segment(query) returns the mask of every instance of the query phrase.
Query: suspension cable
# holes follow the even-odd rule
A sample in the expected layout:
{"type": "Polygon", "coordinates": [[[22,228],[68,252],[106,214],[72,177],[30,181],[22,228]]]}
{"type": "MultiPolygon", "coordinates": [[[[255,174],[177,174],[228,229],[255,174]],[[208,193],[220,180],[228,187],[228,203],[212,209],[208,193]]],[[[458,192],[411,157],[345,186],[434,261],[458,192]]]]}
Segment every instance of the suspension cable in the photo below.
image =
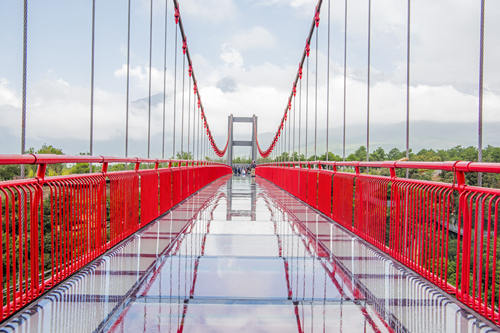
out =
{"type": "Polygon", "coordinates": [[[192,144],[192,154],[194,160],[195,158],[195,140],[196,126],[195,128],[196,121],[195,123],[196,115],[196,86],[193,81],[193,92],[194,90],[193,97],[193,126],[192,130],[193,135],[192,144]]]}
{"type": "Polygon", "coordinates": [[[299,121],[298,132],[298,158],[300,161],[301,157],[301,139],[302,119],[301,115],[302,107],[302,68],[300,68],[300,72],[299,89],[299,116],[298,123],[299,121]]]}
{"type": "Polygon", "coordinates": [[[197,159],[199,160],[201,156],[200,155],[200,134],[202,130],[201,126],[199,125],[201,124],[200,119],[200,109],[201,108],[197,107],[197,112],[198,114],[196,118],[197,118],[197,139],[197,145],[196,149],[197,155],[197,159]]]}
{"type": "Polygon", "coordinates": [[[369,161],[370,159],[370,91],[371,87],[370,83],[371,75],[371,0],[368,0],[368,35],[367,58],[367,112],[366,135],[366,152],[367,150],[366,160],[369,161]]]}
{"type": "Polygon", "coordinates": [[[188,82],[189,80],[188,95],[188,107],[187,112],[188,116],[187,131],[187,154],[188,158],[186,159],[189,159],[190,147],[190,117],[191,97],[191,67],[189,67],[189,75],[188,82]]]}
{"type": "MultiPolygon", "coordinates": [[[[479,67],[479,85],[478,116],[478,161],[482,163],[482,157],[483,125],[483,92],[484,52],[484,32],[485,10],[485,0],[481,0],[480,35],[480,44],[479,67]]],[[[482,173],[478,173],[478,186],[482,186],[482,173]]]]}
{"type": "Polygon", "coordinates": [[[329,117],[329,108],[330,86],[330,17],[331,13],[330,4],[330,0],[328,0],[328,11],[327,34],[327,72],[326,70],[327,76],[327,82],[326,105],[326,150],[325,157],[326,155],[326,161],[330,160],[329,159],[329,122],[330,124],[329,117]]]}
{"type": "Polygon", "coordinates": [[[178,33],[179,11],[177,7],[175,7],[175,24],[176,22],[175,31],[174,56],[174,76],[173,111],[173,131],[172,138],[173,136],[173,141],[172,145],[173,145],[172,151],[173,157],[174,159],[176,156],[176,146],[175,142],[176,138],[176,109],[177,93],[176,95],[177,89],[177,51],[178,33]]]}
{"type": "Polygon", "coordinates": [[[149,46],[149,85],[148,108],[148,150],[147,155],[148,159],[150,156],[151,134],[151,99],[152,81],[151,77],[152,67],[152,42],[153,26],[152,22],[153,18],[153,0],[150,0],[150,23],[149,46]]]}
{"type": "MultiPolygon", "coordinates": [[[[316,161],[318,159],[317,154],[317,122],[318,100],[318,43],[319,27],[317,24],[316,30],[316,39],[315,44],[316,42],[315,49],[316,47],[315,54],[315,120],[314,139],[314,157],[316,161]]],[[[319,24],[319,21],[316,23],[319,24]]]]}
{"type": "MultiPolygon", "coordinates": [[[[92,0],[92,20],[91,27],[92,25],[91,48],[91,70],[90,105],[90,156],[93,156],[93,133],[94,111],[94,89],[95,57],[95,0],[92,0]]],[[[90,163],[90,170],[92,170],[92,167],[90,163]]]]}
{"type": "Polygon", "coordinates": [[[292,154],[293,158],[291,159],[294,160],[295,158],[295,146],[296,128],[296,84],[294,85],[293,96],[293,137],[292,154]]]}
{"type": "Polygon", "coordinates": [[[409,158],[409,117],[410,109],[409,111],[410,85],[410,13],[411,9],[410,0],[408,0],[407,5],[407,51],[406,74],[406,158],[409,158]]]}
{"type": "Polygon", "coordinates": [[[347,5],[348,1],[346,0],[345,1],[345,6],[344,29],[344,80],[343,85],[344,83],[343,100],[343,150],[342,157],[345,162],[346,149],[345,144],[346,146],[346,77],[347,71],[346,67],[347,63],[347,21],[348,15],[347,17],[348,10],[347,5]]]}
{"type": "Polygon", "coordinates": [[[165,0],[165,10],[164,43],[164,56],[163,87],[163,105],[162,128],[162,159],[166,158],[165,157],[165,131],[166,111],[166,89],[167,67],[167,34],[168,18],[167,20],[168,14],[168,0],[165,0]]]}
{"type": "Polygon", "coordinates": [[[184,116],[185,110],[184,112],[185,96],[185,62],[186,58],[185,54],[186,50],[186,42],[187,41],[183,40],[183,54],[182,75],[182,89],[181,110],[181,150],[180,148],[181,157],[184,153],[183,145],[184,141],[184,116]]]}
{"type": "Polygon", "coordinates": [[[130,38],[131,16],[131,0],[128,0],[128,7],[127,30],[127,62],[126,85],[126,112],[125,145],[125,157],[128,157],[128,148],[129,126],[129,102],[130,80],[130,38]]]}
{"type": "Polygon", "coordinates": [[[288,159],[290,159],[290,155],[291,141],[291,111],[292,113],[291,106],[289,109],[287,118],[288,128],[287,132],[288,136],[288,159]]]}
{"type": "MultiPolygon", "coordinates": [[[[318,0],[316,6],[314,19],[311,25],[308,36],[306,40],[306,47],[303,52],[301,59],[299,63],[299,69],[294,81],[292,88],[294,88],[301,77],[303,65],[305,61],[308,61],[309,53],[310,52],[309,47],[311,40],[312,35],[316,26],[316,22],[319,20],[319,16],[322,0],[318,0]]],[[[279,140],[279,137],[283,128],[286,114],[291,106],[291,100],[293,96],[293,90],[289,96],[287,103],[287,107],[282,118],[278,128],[275,133],[272,141],[268,148],[264,150],[260,147],[258,140],[258,135],[255,135],[256,141],[256,145],[258,149],[260,155],[265,158],[270,156],[279,140]]],[[[299,124],[299,151],[301,144],[301,139],[300,130],[301,126],[299,124]]],[[[306,112],[308,113],[308,93],[306,99],[306,112]]],[[[307,134],[306,136],[306,156],[307,154],[307,134]]],[[[300,114],[301,105],[299,105],[299,112],[300,114]]],[[[308,130],[306,125],[306,134],[308,130]]],[[[306,88],[308,91],[308,83],[306,88]]],[[[307,117],[308,118],[306,114],[306,120],[307,122],[307,117]]]]}
{"type": "MultiPolygon", "coordinates": [[[[24,154],[26,149],[26,118],[27,86],[27,64],[28,48],[27,44],[28,20],[28,0],[23,0],[23,38],[22,75],[22,104],[21,127],[21,154],[24,154]]],[[[25,179],[25,166],[21,164],[20,169],[20,175],[21,179],[25,179]]]]}
{"type": "MultiPolygon", "coordinates": [[[[309,84],[309,52],[307,53],[306,68],[306,93],[305,110],[306,114],[305,115],[305,159],[308,160],[308,107],[309,101],[308,97],[309,87],[308,82],[309,84]]],[[[308,47],[309,49],[309,44],[308,47]]]]}
{"type": "MultiPolygon", "coordinates": [[[[407,5],[407,52],[406,75],[406,158],[409,159],[409,133],[410,127],[409,129],[410,113],[410,41],[411,43],[410,36],[410,30],[411,6],[411,2],[412,1],[408,0],[407,5]]],[[[409,169],[406,169],[406,177],[409,178],[409,169]]]]}
{"type": "MultiPolygon", "coordinates": [[[[24,154],[26,149],[26,119],[27,87],[27,55],[28,57],[27,48],[27,41],[28,19],[28,0],[24,0],[23,9],[23,56],[22,60],[23,64],[22,90],[22,125],[21,132],[22,130],[21,139],[21,154],[24,154]]],[[[21,172],[21,177],[24,178],[24,167],[22,167],[21,172]]]]}

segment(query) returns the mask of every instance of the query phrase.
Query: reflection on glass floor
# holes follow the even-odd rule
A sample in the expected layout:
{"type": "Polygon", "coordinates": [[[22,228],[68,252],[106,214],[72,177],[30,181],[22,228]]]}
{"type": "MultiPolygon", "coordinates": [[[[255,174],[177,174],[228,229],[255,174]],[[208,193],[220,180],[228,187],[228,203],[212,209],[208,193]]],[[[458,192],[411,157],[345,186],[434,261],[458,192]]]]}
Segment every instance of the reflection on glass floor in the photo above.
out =
{"type": "Polygon", "coordinates": [[[2,326],[2,332],[84,332],[101,331],[124,332],[311,332],[315,331],[330,332],[487,332],[496,330],[496,326],[459,306],[439,290],[370,247],[364,242],[265,180],[236,177],[226,177],[209,185],[62,284],[2,326]]]}

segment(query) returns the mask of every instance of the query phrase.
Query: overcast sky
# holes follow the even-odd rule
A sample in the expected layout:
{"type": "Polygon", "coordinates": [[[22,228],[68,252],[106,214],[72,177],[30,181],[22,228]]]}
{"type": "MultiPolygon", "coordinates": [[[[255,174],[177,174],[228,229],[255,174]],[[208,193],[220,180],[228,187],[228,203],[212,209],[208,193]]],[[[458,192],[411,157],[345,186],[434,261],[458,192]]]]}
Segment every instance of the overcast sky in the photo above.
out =
{"type": "MultiPolygon", "coordinates": [[[[259,118],[259,133],[275,131],[283,112],[314,11],[316,0],[180,0],[180,8],[205,110],[220,147],[224,145],[228,115],[249,116],[255,113],[259,118]]],[[[69,142],[75,143],[65,149],[68,154],[88,151],[90,86],[91,1],[77,0],[30,1],[29,16],[28,49],[27,147],[43,142],[63,147],[69,142]]],[[[477,123],[480,0],[413,0],[412,4],[411,47],[411,120],[417,121],[477,123]]],[[[127,0],[96,0],[95,154],[124,155],[127,24],[127,0]],[[108,151],[111,146],[119,151],[108,151]]],[[[391,140],[394,146],[404,147],[406,51],[406,0],[374,0],[372,7],[372,71],[371,116],[373,124],[402,124],[391,140]]],[[[19,151],[22,66],[22,0],[2,0],[0,4],[0,118],[0,153],[15,153],[19,151]]],[[[147,106],[149,43],[149,0],[133,0],[132,4],[130,117],[131,154],[145,156],[147,144],[147,106]]],[[[366,120],[367,0],[348,0],[347,95],[347,138],[351,138],[349,128],[359,128],[366,120]]],[[[500,136],[492,133],[499,128],[488,124],[500,123],[500,1],[486,0],[486,9],[484,122],[489,144],[500,145],[500,136]]],[[[344,0],[331,0],[330,128],[337,129],[331,135],[332,146],[339,147],[343,105],[344,0]]],[[[153,89],[152,156],[161,156],[164,28],[165,1],[154,0],[153,33],[153,89]]],[[[318,72],[318,128],[323,132],[326,125],[327,0],[323,0],[319,31],[318,72]]],[[[172,135],[174,38],[175,27],[172,2],[168,0],[167,44],[167,142],[172,135]]],[[[312,131],[314,104],[315,46],[313,42],[310,61],[309,124],[312,131]]],[[[177,94],[180,99],[182,61],[180,43],[178,47],[177,94]]],[[[457,140],[456,144],[475,142],[476,131],[462,133],[463,141],[457,140]]],[[[238,127],[237,139],[250,138],[250,127],[238,127]]],[[[303,113],[305,108],[305,80],[303,86],[303,113]]],[[[412,136],[413,144],[424,138],[412,136]]],[[[180,112],[176,128],[180,132],[180,112]]],[[[171,145],[167,145],[167,155],[171,154],[171,145]]],[[[186,113],[188,103],[186,82],[186,113]]],[[[177,106],[180,111],[181,102],[178,98],[177,106]]]]}

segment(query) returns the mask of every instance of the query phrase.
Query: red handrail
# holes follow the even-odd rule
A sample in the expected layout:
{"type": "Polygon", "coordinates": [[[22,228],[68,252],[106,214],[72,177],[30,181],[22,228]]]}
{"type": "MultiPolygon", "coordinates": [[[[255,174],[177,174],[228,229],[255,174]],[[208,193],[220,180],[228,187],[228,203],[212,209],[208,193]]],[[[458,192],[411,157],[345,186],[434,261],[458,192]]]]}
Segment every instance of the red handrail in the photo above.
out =
{"type": "Polygon", "coordinates": [[[478,172],[500,174],[500,163],[489,163],[460,161],[432,162],[397,161],[365,162],[288,161],[257,165],[256,174],[276,184],[325,214],[344,227],[362,238],[449,293],[468,306],[496,323],[500,324],[500,293],[497,283],[500,279],[498,248],[498,228],[500,213],[500,189],[466,185],[466,173],[478,172]],[[397,176],[396,169],[416,169],[454,172],[453,183],[403,178],[397,176]],[[360,167],[381,168],[390,169],[390,176],[373,175],[361,172],[360,167]],[[337,167],[352,167],[356,172],[342,172],[337,167]],[[454,273],[456,278],[450,280],[449,275],[454,273]]]}

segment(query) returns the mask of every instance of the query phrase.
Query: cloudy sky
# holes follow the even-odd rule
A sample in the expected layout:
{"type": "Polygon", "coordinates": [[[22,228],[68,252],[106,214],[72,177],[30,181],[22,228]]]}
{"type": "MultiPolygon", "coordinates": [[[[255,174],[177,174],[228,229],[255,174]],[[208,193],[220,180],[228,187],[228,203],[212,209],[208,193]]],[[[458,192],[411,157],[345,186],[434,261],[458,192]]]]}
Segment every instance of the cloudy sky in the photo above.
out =
{"type": "MultiPolygon", "coordinates": [[[[188,42],[207,115],[219,146],[225,142],[228,114],[247,116],[255,114],[259,117],[259,131],[262,145],[266,146],[282,115],[312,18],[316,0],[179,0],[188,42]]],[[[419,148],[431,137],[439,148],[457,144],[467,145],[476,143],[477,102],[480,0],[416,0],[412,2],[411,51],[411,91],[412,147],[419,148]],[[451,133],[447,141],[441,139],[443,133],[451,133]]],[[[61,147],[68,153],[88,152],[90,92],[91,1],[44,0],[30,1],[29,16],[28,100],[27,147],[46,143],[61,147]]],[[[375,0],[372,9],[372,72],[371,115],[375,145],[404,147],[406,32],[406,0],[375,0]],[[391,126],[391,137],[384,136],[387,126],[391,126]]],[[[95,154],[124,155],[127,23],[127,0],[96,0],[95,154]]],[[[20,132],[22,29],[22,0],[2,0],[0,4],[0,122],[0,153],[19,152],[20,132]]],[[[364,142],[362,131],[366,113],[367,0],[348,0],[347,93],[347,143],[349,152],[364,142]]],[[[133,0],[132,4],[130,110],[131,155],[145,156],[147,147],[147,116],[149,37],[149,0],[133,0]]],[[[484,132],[486,144],[500,145],[500,43],[500,2],[493,0],[486,0],[484,132]]],[[[336,153],[340,152],[343,101],[344,0],[331,0],[330,143],[336,153]]],[[[153,0],[153,65],[152,156],[161,156],[164,31],[165,0],[153,0]]],[[[327,0],[323,0],[319,30],[318,73],[315,72],[315,43],[311,46],[309,99],[311,132],[313,123],[314,89],[313,82],[318,78],[318,135],[323,138],[326,125],[327,0]]],[[[174,38],[175,27],[172,2],[168,0],[167,43],[167,155],[172,154],[171,139],[173,126],[174,38]]],[[[177,136],[180,132],[182,51],[178,46],[177,95],[177,136]]],[[[237,126],[236,140],[250,138],[250,127],[237,126]]],[[[185,113],[188,105],[188,85],[186,80],[185,113]]]]}

